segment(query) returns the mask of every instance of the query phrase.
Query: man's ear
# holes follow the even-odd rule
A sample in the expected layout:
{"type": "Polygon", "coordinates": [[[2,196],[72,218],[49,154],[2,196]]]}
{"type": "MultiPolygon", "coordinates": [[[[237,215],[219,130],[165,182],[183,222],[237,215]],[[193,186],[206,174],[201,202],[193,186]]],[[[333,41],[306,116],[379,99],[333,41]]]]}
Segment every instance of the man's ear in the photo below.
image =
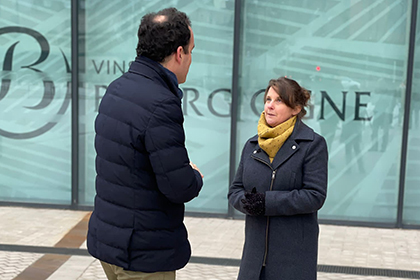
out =
{"type": "Polygon", "coordinates": [[[179,63],[181,63],[182,59],[182,55],[184,54],[183,48],[184,47],[180,46],[177,48],[176,55],[176,61],[179,63]]]}

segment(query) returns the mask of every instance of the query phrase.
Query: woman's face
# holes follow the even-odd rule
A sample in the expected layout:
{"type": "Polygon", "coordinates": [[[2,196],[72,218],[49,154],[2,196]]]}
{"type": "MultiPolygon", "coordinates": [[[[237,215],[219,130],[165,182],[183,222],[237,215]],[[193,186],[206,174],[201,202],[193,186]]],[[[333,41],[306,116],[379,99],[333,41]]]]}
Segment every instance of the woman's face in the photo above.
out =
{"type": "Polygon", "coordinates": [[[267,93],[264,108],[265,114],[265,118],[267,123],[270,127],[274,127],[286,121],[292,117],[298,114],[302,109],[298,106],[294,109],[287,106],[280,98],[276,91],[271,86],[267,93]]]}

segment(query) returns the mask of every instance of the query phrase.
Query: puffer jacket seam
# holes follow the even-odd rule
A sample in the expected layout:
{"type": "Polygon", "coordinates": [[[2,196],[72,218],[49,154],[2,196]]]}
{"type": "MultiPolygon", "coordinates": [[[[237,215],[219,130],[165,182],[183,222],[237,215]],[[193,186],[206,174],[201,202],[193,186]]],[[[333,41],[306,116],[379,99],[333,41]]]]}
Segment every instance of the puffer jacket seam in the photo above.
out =
{"type": "MultiPolygon", "coordinates": [[[[97,195],[100,199],[106,202],[115,206],[121,207],[125,209],[132,210],[139,210],[143,211],[145,210],[150,211],[154,211],[158,212],[158,210],[151,208],[129,208],[125,206],[109,200],[104,198],[99,195],[97,195]]],[[[161,212],[160,210],[159,212],[161,212]]]]}
{"type": "Polygon", "coordinates": [[[97,136],[99,136],[103,139],[118,145],[122,146],[126,148],[130,149],[134,148],[130,145],[125,145],[114,140],[110,139],[103,135],[96,133],[97,136]]]}
{"type": "MultiPolygon", "coordinates": [[[[100,175],[96,175],[99,177],[103,180],[107,182],[108,183],[115,185],[119,187],[124,187],[131,190],[141,190],[139,189],[135,189],[135,188],[127,186],[128,185],[122,185],[111,181],[105,178],[100,175]]],[[[142,190],[140,191],[148,192],[152,192],[159,193],[155,190],[151,189],[141,189],[142,190]]]]}
{"type": "MultiPolygon", "coordinates": [[[[102,112],[99,113],[99,114],[106,117],[114,120],[118,122],[134,129],[140,133],[142,133],[142,131],[128,123],[114,117],[102,112]]],[[[100,137],[104,137],[106,139],[109,139],[104,136],[95,131],[96,134],[102,136],[100,137]]]]}
{"type": "Polygon", "coordinates": [[[174,97],[169,97],[167,98],[160,101],[159,100],[159,104],[156,104],[154,109],[151,112],[151,116],[148,121],[145,131],[146,133],[149,130],[150,124],[152,120],[155,115],[156,110],[160,107],[165,103],[170,100],[174,100],[174,97]]]}
{"type": "Polygon", "coordinates": [[[178,226],[172,229],[163,228],[147,229],[136,229],[137,232],[154,232],[159,231],[174,232],[176,228],[177,229],[182,229],[182,227],[180,226],[178,226]]]}
{"type": "Polygon", "coordinates": [[[114,224],[108,223],[110,222],[105,221],[102,219],[97,215],[96,214],[96,218],[102,222],[111,226],[112,226],[122,229],[133,229],[134,231],[134,228],[132,227],[122,227],[114,224]]]}
{"type": "Polygon", "coordinates": [[[125,187],[123,188],[134,189],[126,185],[122,185],[111,181],[105,178],[98,174],[97,177],[98,177],[107,182],[108,183],[115,185],[119,187],[125,187]]]}
{"type": "Polygon", "coordinates": [[[121,207],[130,210],[146,211],[153,212],[157,212],[161,213],[164,212],[156,208],[128,208],[123,205],[117,203],[106,199],[98,195],[98,197],[102,200],[115,206],[121,207]]]}
{"type": "Polygon", "coordinates": [[[146,112],[147,110],[145,109],[140,105],[135,102],[134,102],[130,100],[117,95],[112,92],[109,92],[109,95],[111,95],[117,98],[128,102],[136,106],[137,107],[138,107],[145,110],[146,112]]]}
{"type": "Polygon", "coordinates": [[[115,161],[111,161],[102,157],[98,155],[96,157],[101,159],[102,160],[106,161],[106,162],[120,166],[125,167],[131,171],[131,169],[126,165],[114,162],[115,161]]]}

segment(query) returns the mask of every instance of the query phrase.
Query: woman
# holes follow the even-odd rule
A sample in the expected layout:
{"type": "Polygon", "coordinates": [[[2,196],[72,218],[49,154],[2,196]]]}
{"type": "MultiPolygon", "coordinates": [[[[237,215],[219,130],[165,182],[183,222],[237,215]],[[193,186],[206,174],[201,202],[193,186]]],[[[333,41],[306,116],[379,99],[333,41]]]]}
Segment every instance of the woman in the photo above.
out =
{"type": "Polygon", "coordinates": [[[317,212],[322,206],[326,198],[328,153],[325,139],[303,123],[301,119],[306,113],[305,107],[310,97],[309,92],[293,80],[282,77],[276,80],[270,80],[264,96],[265,105],[258,124],[258,134],[247,141],[243,150],[237,173],[228,193],[229,203],[246,215],[245,228],[245,241],[238,280],[311,280],[317,278],[317,254],[319,229],[317,218],[317,212]]]}

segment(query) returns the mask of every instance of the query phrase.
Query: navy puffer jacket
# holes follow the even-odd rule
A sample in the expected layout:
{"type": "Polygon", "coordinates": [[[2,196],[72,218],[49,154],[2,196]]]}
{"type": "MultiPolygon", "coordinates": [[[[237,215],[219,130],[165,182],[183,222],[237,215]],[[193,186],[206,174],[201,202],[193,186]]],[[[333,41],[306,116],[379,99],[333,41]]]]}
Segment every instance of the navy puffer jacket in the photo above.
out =
{"type": "Polygon", "coordinates": [[[183,223],[184,215],[184,204],[198,195],[203,183],[199,172],[191,168],[186,148],[180,97],[178,95],[178,86],[160,64],[140,56],[131,65],[129,71],[110,84],[101,102],[95,124],[96,136],[95,140],[96,158],[96,194],[93,213],[90,219],[87,243],[89,254],[103,261],[122,267],[126,270],[148,272],[177,270],[185,266],[191,255],[191,251],[186,229],[183,223]]]}

